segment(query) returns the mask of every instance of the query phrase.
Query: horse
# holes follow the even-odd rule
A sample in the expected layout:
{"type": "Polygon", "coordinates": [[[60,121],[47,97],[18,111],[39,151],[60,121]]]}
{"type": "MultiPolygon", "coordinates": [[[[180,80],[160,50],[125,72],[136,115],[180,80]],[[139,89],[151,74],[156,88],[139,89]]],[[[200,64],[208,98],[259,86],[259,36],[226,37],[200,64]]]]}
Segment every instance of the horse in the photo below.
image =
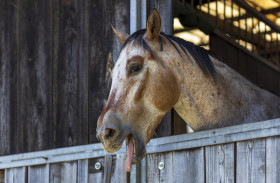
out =
{"type": "Polygon", "coordinates": [[[112,78],[111,88],[107,102],[97,122],[97,138],[102,142],[104,149],[108,152],[115,152],[119,150],[125,139],[127,147],[127,154],[125,162],[125,170],[129,172],[133,163],[139,161],[145,154],[145,146],[150,140],[164,115],[172,108],[181,116],[194,131],[198,131],[246,123],[266,120],[280,117],[280,98],[277,96],[254,85],[228,66],[220,61],[206,50],[191,43],[171,35],[167,35],[161,32],[161,17],[155,8],[148,17],[146,29],[139,30],[131,35],[112,29],[122,44],[122,48],[111,74],[112,78]]]}

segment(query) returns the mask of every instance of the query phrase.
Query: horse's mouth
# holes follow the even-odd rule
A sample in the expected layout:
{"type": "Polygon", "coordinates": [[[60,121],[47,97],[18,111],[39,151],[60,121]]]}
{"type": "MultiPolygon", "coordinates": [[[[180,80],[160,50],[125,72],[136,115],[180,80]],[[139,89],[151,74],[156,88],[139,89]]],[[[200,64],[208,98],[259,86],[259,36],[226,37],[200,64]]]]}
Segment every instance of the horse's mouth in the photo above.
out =
{"type": "MultiPolygon", "coordinates": [[[[141,160],[145,155],[145,147],[144,140],[136,133],[132,130],[129,131],[128,135],[119,135],[115,138],[110,140],[103,140],[101,141],[103,145],[104,150],[110,153],[113,153],[119,150],[122,146],[124,139],[126,142],[127,151],[125,163],[124,167],[126,172],[130,172],[131,170],[132,164],[134,164],[141,160]]],[[[121,133],[123,134],[127,134],[128,133],[121,133]]]]}
{"type": "Polygon", "coordinates": [[[131,133],[125,138],[127,149],[127,151],[125,163],[125,170],[126,172],[130,172],[133,163],[137,163],[138,161],[142,159],[145,154],[145,147],[142,146],[141,141],[140,143],[136,137],[132,134],[131,133]],[[140,148],[141,146],[142,148],[142,149],[140,148]]]}

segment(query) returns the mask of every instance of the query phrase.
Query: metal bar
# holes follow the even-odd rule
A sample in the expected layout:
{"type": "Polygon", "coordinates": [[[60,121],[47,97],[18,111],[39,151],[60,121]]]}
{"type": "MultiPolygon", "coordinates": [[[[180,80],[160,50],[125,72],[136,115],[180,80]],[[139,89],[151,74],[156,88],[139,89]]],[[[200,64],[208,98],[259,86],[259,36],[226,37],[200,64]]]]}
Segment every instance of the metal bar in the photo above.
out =
{"type": "MultiPolygon", "coordinates": [[[[252,17],[251,20],[252,20],[252,24],[251,35],[251,40],[254,40],[254,27],[255,29],[254,21],[254,17],[252,17]]],[[[252,52],[254,52],[255,46],[252,42],[252,52]]]]}
{"type": "MultiPolygon", "coordinates": [[[[280,11],[280,7],[277,7],[275,8],[264,10],[259,11],[259,13],[266,15],[267,14],[274,14],[279,12],[280,11]]],[[[249,13],[247,15],[247,13],[239,17],[235,17],[234,20],[235,21],[237,21],[239,18],[242,19],[253,17],[255,16],[249,13]]]]}
{"type": "Polygon", "coordinates": [[[207,5],[208,13],[207,11],[209,17],[210,12],[210,0],[207,0],[207,3],[208,7],[207,5]]]}
{"type": "Polygon", "coordinates": [[[226,23],[226,0],[224,0],[223,3],[224,3],[223,6],[224,6],[223,11],[224,17],[223,26],[225,29],[226,23]]]}
{"type": "Polygon", "coordinates": [[[142,29],[146,28],[147,11],[147,0],[141,0],[141,24],[140,29],[142,29]]]}
{"type": "Polygon", "coordinates": [[[219,19],[218,15],[219,17],[218,12],[218,0],[214,1],[216,2],[216,26],[218,23],[218,17],[219,19]]]}
{"type": "Polygon", "coordinates": [[[233,0],[231,0],[231,30],[233,27],[233,0]]]}
{"type": "Polygon", "coordinates": [[[137,31],[138,23],[138,18],[137,14],[138,16],[138,11],[137,4],[138,0],[130,0],[130,34],[131,34],[137,31]]]}
{"type": "MultiPolygon", "coordinates": [[[[223,128],[192,133],[188,134],[179,135],[154,139],[151,140],[146,147],[147,153],[154,153],[185,149],[198,147],[212,145],[227,143],[258,138],[262,138],[280,135],[280,118],[272,120],[247,124],[239,125],[223,128]]],[[[94,150],[90,151],[80,152],[69,154],[47,155],[47,151],[42,151],[39,153],[45,154],[44,158],[29,158],[22,160],[0,163],[0,169],[12,168],[16,167],[29,166],[43,164],[63,162],[72,161],[81,159],[85,159],[103,157],[106,155],[111,155],[125,153],[126,149],[122,146],[121,150],[115,153],[107,153],[103,150],[94,150]]],[[[65,151],[72,148],[64,148],[64,152],[65,151]]],[[[83,146],[79,146],[79,150],[80,148],[83,146]]],[[[99,146],[102,144],[98,144],[99,146]]]]}
{"type": "Polygon", "coordinates": [[[264,14],[262,14],[252,7],[247,4],[244,0],[235,0],[235,3],[242,7],[251,13],[257,18],[262,21],[270,27],[271,27],[272,30],[277,32],[280,33],[280,27],[273,22],[268,19],[264,14]]]}
{"type": "MultiPolygon", "coordinates": [[[[238,21],[238,35],[240,35],[240,19],[238,21]]],[[[238,16],[240,17],[240,6],[238,6],[238,16]]],[[[240,38],[238,41],[240,45],[240,38]]]]}
{"type": "Polygon", "coordinates": [[[245,18],[245,41],[244,39],[245,43],[245,48],[248,49],[247,46],[247,39],[248,31],[247,18],[245,18]]]}

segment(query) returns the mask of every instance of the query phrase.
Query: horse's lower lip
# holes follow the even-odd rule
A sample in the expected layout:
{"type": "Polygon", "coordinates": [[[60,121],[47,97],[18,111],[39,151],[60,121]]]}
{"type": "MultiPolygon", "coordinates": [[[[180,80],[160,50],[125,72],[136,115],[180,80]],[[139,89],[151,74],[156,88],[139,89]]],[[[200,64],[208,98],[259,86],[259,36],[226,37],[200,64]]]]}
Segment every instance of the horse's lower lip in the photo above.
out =
{"type": "Polygon", "coordinates": [[[143,139],[136,133],[131,133],[131,130],[126,134],[128,135],[122,135],[117,138],[114,139],[114,141],[101,141],[103,145],[104,150],[110,153],[113,153],[117,151],[122,147],[123,141],[126,141],[127,144],[127,137],[130,135],[132,135],[134,144],[134,147],[133,162],[131,163],[135,164],[141,160],[145,155],[145,145],[143,139]]]}

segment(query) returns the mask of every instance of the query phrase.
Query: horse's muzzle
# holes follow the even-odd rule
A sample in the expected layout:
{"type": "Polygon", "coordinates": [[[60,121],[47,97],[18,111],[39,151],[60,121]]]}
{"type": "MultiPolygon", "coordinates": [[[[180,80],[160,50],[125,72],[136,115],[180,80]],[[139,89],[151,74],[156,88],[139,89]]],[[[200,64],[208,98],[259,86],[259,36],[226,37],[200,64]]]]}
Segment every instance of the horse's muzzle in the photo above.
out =
{"type": "Polygon", "coordinates": [[[145,154],[145,145],[144,140],[136,131],[136,130],[131,127],[125,123],[124,123],[117,117],[113,115],[109,115],[104,118],[104,119],[101,124],[102,124],[98,129],[97,127],[97,132],[96,136],[97,138],[103,145],[104,150],[110,153],[112,153],[118,151],[122,146],[123,142],[128,136],[132,136],[134,141],[134,153],[133,162],[135,163],[142,159],[142,158],[145,154]]]}

